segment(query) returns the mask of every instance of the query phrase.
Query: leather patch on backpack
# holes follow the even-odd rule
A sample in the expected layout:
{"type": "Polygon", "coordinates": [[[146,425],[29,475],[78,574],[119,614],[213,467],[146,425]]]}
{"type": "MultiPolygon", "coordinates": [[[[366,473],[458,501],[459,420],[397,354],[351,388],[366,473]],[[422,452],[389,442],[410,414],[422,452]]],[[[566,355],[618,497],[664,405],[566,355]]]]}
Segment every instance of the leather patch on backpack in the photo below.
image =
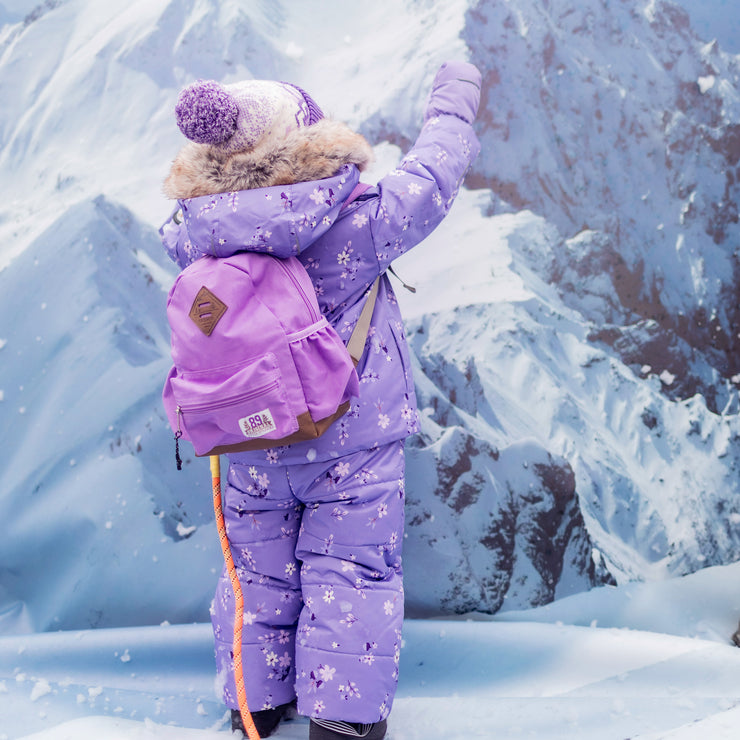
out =
{"type": "Polygon", "coordinates": [[[202,286],[195,298],[189,312],[189,317],[206,336],[210,336],[219,321],[227,310],[228,306],[224,303],[206,287],[202,286]]]}

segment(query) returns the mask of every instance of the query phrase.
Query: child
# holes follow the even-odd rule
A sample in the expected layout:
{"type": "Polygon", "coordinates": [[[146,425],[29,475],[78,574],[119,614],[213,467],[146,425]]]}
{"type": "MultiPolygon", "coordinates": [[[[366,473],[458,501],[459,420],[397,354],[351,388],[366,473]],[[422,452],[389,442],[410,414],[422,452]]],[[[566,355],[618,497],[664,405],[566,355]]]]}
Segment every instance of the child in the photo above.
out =
{"type": "MultiPolygon", "coordinates": [[[[445,217],[480,146],[471,127],[480,101],[480,72],[468,62],[449,62],[438,71],[427,105],[421,134],[400,165],[372,187],[359,186],[359,176],[372,157],[366,140],[340,123],[328,120],[307,93],[290,84],[252,80],[227,86],[200,81],[182,91],[176,109],[179,128],[190,140],[176,158],[165,184],[165,195],[178,200],[183,219],[173,218],[162,227],[163,244],[181,268],[203,255],[226,256],[241,250],[268,252],[278,257],[298,256],[311,276],[323,314],[343,338],[348,339],[376,277],[382,275],[365,350],[359,362],[360,392],[348,412],[319,439],[264,451],[230,454],[223,513],[244,596],[243,662],[248,702],[260,736],[267,737],[296,699],[298,712],[311,718],[310,740],[338,740],[349,737],[383,739],[397,684],[403,610],[401,555],[404,519],[404,439],[418,430],[413,380],[401,315],[386,271],[393,260],[423,240],[445,217]]],[[[225,703],[232,708],[233,727],[241,729],[231,651],[234,605],[228,575],[221,574],[212,608],[218,673],[225,703]]]]}

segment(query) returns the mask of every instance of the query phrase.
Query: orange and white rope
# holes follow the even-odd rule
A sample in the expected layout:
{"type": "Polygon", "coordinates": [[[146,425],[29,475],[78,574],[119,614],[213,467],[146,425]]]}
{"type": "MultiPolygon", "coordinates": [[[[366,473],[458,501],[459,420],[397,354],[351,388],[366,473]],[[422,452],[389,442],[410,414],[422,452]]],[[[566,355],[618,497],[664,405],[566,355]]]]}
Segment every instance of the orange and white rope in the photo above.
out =
{"type": "Polygon", "coordinates": [[[249,740],[261,740],[256,728],[247,704],[246,691],[244,681],[242,651],[242,638],[244,603],[242,591],[227,535],[224,519],[221,492],[220,459],[218,455],[211,455],[210,462],[213,492],[214,512],[221,546],[235,599],[233,650],[235,682],[238,701],[243,723],[249,740]]]}

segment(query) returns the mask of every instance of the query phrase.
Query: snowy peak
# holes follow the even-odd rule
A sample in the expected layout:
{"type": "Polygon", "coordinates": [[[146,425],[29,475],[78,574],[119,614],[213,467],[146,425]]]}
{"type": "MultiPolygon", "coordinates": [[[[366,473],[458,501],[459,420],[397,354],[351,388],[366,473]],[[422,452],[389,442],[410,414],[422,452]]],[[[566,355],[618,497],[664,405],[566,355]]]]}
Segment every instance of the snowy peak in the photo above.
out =
{"type": "MultiPolygon", "coordinates": [[[[738,372],[737,301],[733,299],[738,278],[735,251],[738,238],[738,116],[740,97],[737,59],[721,52],[716,44],[702,44],[693,32],[686,11],[669,2],[599,4],[565,2],[477,3],[464,32],[475,61],[485,68],[488,85],[481,124],[483,153],[476,166],[475,183],[490,186],[502,201],[501,208],[530,209],[556,224],[565,238],[587,230],[603,234],[616,258],[588,278],[607,273],[628,320],[652,319],[703,351],[719,347],[714,358],[727,378],[738,372]]],[[[560,271],[567,270],[567,257],[559,257],[560,271]]]]}

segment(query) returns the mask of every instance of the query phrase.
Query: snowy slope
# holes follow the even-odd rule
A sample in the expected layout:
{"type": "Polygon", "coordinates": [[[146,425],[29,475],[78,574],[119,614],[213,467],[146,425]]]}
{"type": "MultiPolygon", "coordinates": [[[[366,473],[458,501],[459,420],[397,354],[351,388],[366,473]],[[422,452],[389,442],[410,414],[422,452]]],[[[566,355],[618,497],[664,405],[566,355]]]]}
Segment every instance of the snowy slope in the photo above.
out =
{"type": "MultiPolygon", "coordinates": [[[[735,588],[740,572],[738,565],[716,568],[662,585],[644,584],[594,590],[541,609],[500,619],[406,621],[399,693],[389,724],[388,740],[405,740],[537,737],[543,740],[601,740],[691,738],[729,739],[737,736],[740,651],[727,645],[726,634],[734,627],[740,601],[735,588]]],[[[223,708],[213,700],[212,638],[209,626],[168,626],[49,634],[0,639],[0,738],[30,740],[164,740],[182,738],[209,740],[230,737],[223,708]]],[[[296,740],[307,737],[306,720],[298,719],[283,724],[274,737],[296,740]]]]}

